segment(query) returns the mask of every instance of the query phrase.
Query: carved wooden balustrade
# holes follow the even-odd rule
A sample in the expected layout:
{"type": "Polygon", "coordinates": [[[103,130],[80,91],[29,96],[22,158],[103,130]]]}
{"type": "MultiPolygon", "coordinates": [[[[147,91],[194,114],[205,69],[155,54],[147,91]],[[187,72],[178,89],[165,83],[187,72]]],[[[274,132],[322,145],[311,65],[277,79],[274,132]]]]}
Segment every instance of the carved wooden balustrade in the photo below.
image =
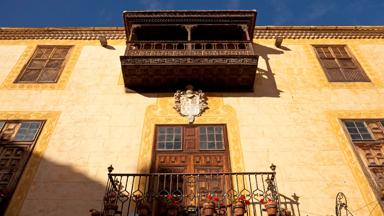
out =
{"type": "Polygon", "coordinates": [[[138,211],[144,207],[150,210],[149,215],[167,215],[167,204],[170,198],[174,202],[178,202],[177,215],[200,215],[202,210],[203,203],[207,202],[210,196],[216,197],[216,215],[233,215],[234,207],[232,204],[234,199],[243,195],[251,203],[246,206],[247,215],[266,215],[263,212],[265,207],[261,200],[263,198],[268,198],[276,200],[278,207],[280,197],[278,194],[274,168],[273,164],[273,172],[253,172],[231,173],[197,173],[193,174],[177,173],[124,174],[111,173],[113,168],[109,168],[108,180],[104,202],[103,215],[139,215],[138,211]]]}
{"type": "Polygon", "coordinates": [[[381,199],[384,199],[384,143],[383,139],[378,141],[372,141],[366,142],[362,141],[358,142],[355,142],[356,149],[358,153],[363,161],[363,162],[367,167],[369,171],[369,173],[374,180],[375,181],[373,181],[377,189],[380,193],[381,199]]]}
{"type": "Polygon", "coordinates": [[[253,56],[255,55],[251,42],[243,41],[213,41],[215,42],[199,41],[190,42],[182,41],[142,41],[138,42],[128,42],[125,54],[127,56],[195,56],[228,56],[232,55],[253,56]]]}

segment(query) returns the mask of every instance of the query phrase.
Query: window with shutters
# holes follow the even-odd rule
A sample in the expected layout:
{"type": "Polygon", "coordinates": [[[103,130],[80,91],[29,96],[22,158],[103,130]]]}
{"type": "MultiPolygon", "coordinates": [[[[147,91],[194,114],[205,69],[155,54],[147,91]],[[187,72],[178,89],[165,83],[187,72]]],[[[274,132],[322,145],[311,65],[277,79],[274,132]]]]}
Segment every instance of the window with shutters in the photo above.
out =
{"type": "Polygon", "coordinates": [[[366,171],[368,177],[374,186],[377,193],[379,199],[384,199],[384,119],[359,119],[357,120],[343,120],[344,127],[350,138],[357,153],[363,167],[366,171]]]}
{"type": "Polygon", "coordinates": [[[0,215],[3,214],[20,178],[26,164],[31,154],[39,134],[43,126],[44,122],[35,120],[32,121],[0,120],[0,197],[1,195],[0,204],[0,215]]]}
{"type": "Polygon", "coordinates": [[[72,46],[45,45],[43,46],[39,46],[38,45],[31,58],[27,63],[15,81],[15,83],[53,83],[57,82],[60,75],[63,69],[71,48],[72,46]]]}
{"type": "Polygon", "coordinates": [[[356,60],[350,53],[345,45],[314,45],[315,50],[318,58],[326,74],[328,81],[333,82],[369,82],[370,80],[356,60]]]}

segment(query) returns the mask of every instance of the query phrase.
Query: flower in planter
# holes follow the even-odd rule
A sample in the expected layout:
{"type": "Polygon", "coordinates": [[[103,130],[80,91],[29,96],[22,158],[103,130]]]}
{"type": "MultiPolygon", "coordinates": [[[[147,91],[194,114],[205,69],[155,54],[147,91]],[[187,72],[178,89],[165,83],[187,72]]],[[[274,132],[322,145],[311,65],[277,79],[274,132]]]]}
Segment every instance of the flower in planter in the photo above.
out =
{"type": "Polygon", "coordinates": [[[208,194],[207,197],[207,198],[209,202],[214,202],[212,203],[218,204],[220,200],[221,199],[217,196],[213,196],[212,194],[208,194]]]}
{"type": "Polygon", "coordinates": [[[179,208],[180,207],[182,203],[180,199],[180,198],[177,197],[171,194],[167,194],[169,195],[163,196],[162,202],[169,208],[171,207],[175,208],[179,208]]]}
{"type": "Polygon", "coordinates": [[[277,203],[274,199],[268,198],[263,197],[263,198],[260,199],[260,203],[263,204],[268,215],[276,215],[277,211],[277,203]]]}
{"type": "Polygon", "coordinates": [[[245,206],[246,205],[250,205],[251,203],[250,201],[251,197],[250,197],[247,199],[245,195],[239,195],[241,196],[235,195],[233,201],[232,200],[233,204],[240,203],[241,203],[245,206]]]}
{"type": "Polygon", "coordinates": [[[233,207],[234,215],[239,216],[244,215],[246,212],[246,206],[251,204],[250,199],[251,199],[251,195],[247,200],[247,197],[244,195],[235,195],[233,201],[233,207]]]}

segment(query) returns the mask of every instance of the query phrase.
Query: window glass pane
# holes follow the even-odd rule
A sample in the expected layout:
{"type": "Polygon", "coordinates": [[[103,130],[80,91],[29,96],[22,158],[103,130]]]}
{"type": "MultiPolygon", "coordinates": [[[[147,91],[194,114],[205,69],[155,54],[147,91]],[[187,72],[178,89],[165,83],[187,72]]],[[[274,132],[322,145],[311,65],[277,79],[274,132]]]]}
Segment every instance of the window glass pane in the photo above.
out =
{"type": "Polygon", "coordinates": [[[359,127],[357,128],[360,133],[368,133],[368,132],[367,128],[363,127],[365,128],[359,127]]]}
{"type": "Polygon", "coordinates": [[[351,134],[352,141],[353,140],[361,140],[361,136],[358,134],[351,134]]]}
{"type": "Polygon", "coordinates": [[[223,142],[217,142],[216,145],[217,149],[224,149],[224,147],[223,142]]]}
{"type": "Polygon", "coordinates": [[[370,134],[368,133],[365,133],[361,134],[361,135],[364,140],[372,140],[372,138],[370,134]]]}
{"type": "Polygon", "coordinates": [[[39,126],[40,128],[41,123],[37,122],[22,122],[20,128],[17,132],[15,137],[15,141],[33,141],[37,134],[39,126]]]}
{"type": "Polygon", "coordinates": [[[174,141],[177,142],[181,142],[181,136],[179,135],[175,135],[174,141]]]}
{"type": "Polygon", "coordinates": [[[38,81],[49,82],[54,82],[57,78],[59,71],[59,69],[55,69],[45,68],[38,79],[38,81]]]}
{"type": "Polygon", "coordinates": [[[35,51],[33,58],[36,58],[45,59],[49,58],[50,55],[53,50],[53,47],[37,47],[37,49],[35,51]]]}
{"type": "Polygon", "coordinates": [[[214,141],[214,139],[215,141],[214,134],[208,134],[208,141],[214,141]]]}
{"type": "Polygon", "coordinates": [[[220,134],[216,134],[216,141],[221,141],[222,139],[222,135],[220,134]]]}
{"type": "Polygon", "coordinates": [[[5,124],[5,121],[0,121],[0,132],[5,124]]]}
{"type": "Polygon", "coordinates": [[[365,128],[365,125],[363,121],[355,121],[355,123],[356,127],[363,128],[365,128]]]}
{"type": "Polygon", "coordinates": [[[173,135],[167,135],[166,137],[166,141],[173,141],[173,135]]]}
{"type": "Polygon", "coordinates": [[[222,132],[222,127],[215,127],[215,133],[220,133],[220,135],[223,131],[222,132]]]}
{"type": "Polygon", "coordinates": [[[349,133],[358,133],[358,129],[354,128],[347,128],[349,133]]]}
{"type": "Polygon", "coordinates": [[[165,143],[163,142],[158,142],[158,149],[164,149],[165,147],[165,143]]]}
{"type": "Polygon", "coordinates": [[[35,60],[31,60],[30,64],[28,65],[28,69],[42,69],[44,66],[46,62],[46,60],[42,60],[34,59],[35,60]]]}
{"type": "Polygon", "coordinates": [[[178,150],[182,149],[182,129],[181,127],[161,126],[157,128],[157,149],[160,150],[178,150]]]}
{"type": "Polygon", "coordinates": [[[179,150],[181,149],[181,142],[175,142],[174,145],[174,149],[179,150]]]}
{"type": "Polygon", "coordinates": [[[45,66],[47,68],[58,68],[56,69],[60,68],[63,62],[63,60],[60,60],[53,59],[49,60],[45,66]]]}
{"type": "Polygon", "coordinates": [[[160,135],[159,133],[158,137],[158,141],[161,141],[159,142],[164,141],[165,141],[165,135],[160,135]]]}
{"type": "Polygon", "coordinates": [[[202,150],[207,149],[207,145],[206,141],[200,141],[200,149],[204,149],[202,150]]]}
{"type": "Polygon", "coordinates": [[[347,127],[355,127],[355,125],[353,121],[346,121],[344,122],[347,127]]]}
{"type": "Polygon", "coordinates": [[[38,47],[38,49],[41,49],[43,53],[42,54],[39,58],[43,58],[45,59],[49,58],[53,50],[53,47],[38,47]]]}
{"type": "Polygon", "coordinates": [[[200,134],[200,141],[206,141],[207,137],[205,134],[200,134]]]}
{"type": "Polygon", "coordinates": [[[166,149],[172,150],[173,148],[173,142],[166,142],[166,149]]]}
{"type": "Polygon", "coordinates": [[[37,69],[26,69],[22,76],[20,77],[20,81],[36,81],[38,76],[39,76],[39,74],[41,70],[37,69]]]}
{"type": "Polygon", "coordinates": [[[208,149],[215,149],[215,142],[208,142],[208,149]]]}
{"type": "Polygon", "coordinates": [[[59,47],[57,48],[56,48],[52,56],[52,58],[65,58],[65,57],[69,50],[69,48],[65,47],[59,47]]]}
{"type": "Polygon", "coordinates": [[[209,134],[204,134],[200,133],[200,149],[205,150],[220,150],[224,149],[223,132],[223,127],[221,126],[200,126],[200,132],[207,131],[208,133],[209,134]]]}

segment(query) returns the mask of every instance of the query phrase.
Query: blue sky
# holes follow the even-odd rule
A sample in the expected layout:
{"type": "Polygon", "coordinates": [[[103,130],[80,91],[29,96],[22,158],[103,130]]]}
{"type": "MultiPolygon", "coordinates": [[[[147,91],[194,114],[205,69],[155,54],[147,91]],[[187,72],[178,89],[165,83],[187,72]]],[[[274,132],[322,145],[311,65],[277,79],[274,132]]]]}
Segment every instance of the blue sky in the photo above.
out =
{"type": "Polygon", "coordinates": [[[63,0],[59,1],[55,0],[0,0],[0,27],[35,27],[58,26],[122,26],[122,11],[127,10],[152,10],[167,9],[171,10],[184,9],[256,9],[258,12],[257,25],[384,25],[384,0],[92,0],[63,0]]]}

